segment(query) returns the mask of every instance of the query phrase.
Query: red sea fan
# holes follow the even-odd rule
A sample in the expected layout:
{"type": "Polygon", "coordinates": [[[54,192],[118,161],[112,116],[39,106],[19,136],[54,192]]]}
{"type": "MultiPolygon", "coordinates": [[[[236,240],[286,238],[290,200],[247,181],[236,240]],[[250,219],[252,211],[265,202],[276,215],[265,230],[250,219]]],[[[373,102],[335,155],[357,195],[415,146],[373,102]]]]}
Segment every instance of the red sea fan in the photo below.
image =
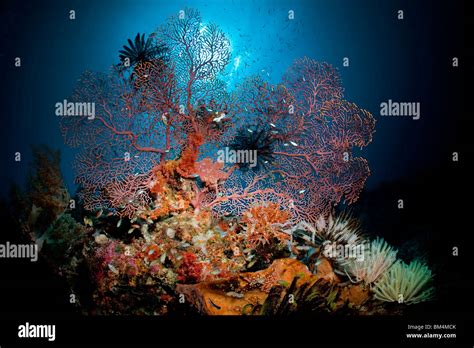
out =
{"type": "Polygon", "coordinates": [[[150,179],[149,175],[131,175],[122,181],[114,180],[106,187],[106,193],[109,199],[112,208],[113,208],[117,211],[119,216],[125,216],[131,219],[137,211],[146,209],[145,208],[150,204],[152,200],[149,194],[149,185],[150,179]]]}
{"type": "Polygon", "coordinates": [[[79,82],[72,100],[95,102],[95,117],[61,117],[61,128],[70,145],[83,147],[76,163],[77,177],[87,209],[105,207],[127,216],[149,203],[149,197],[141,189],[144,185],[139,178],[147,177],[155,166],[173,161],[177,164],[176,171],[185,180],[196,180],[200,175],[204,185],[189,185],[195,190],[192,205],[196,208],[212,208],[216,214],[239,215],[257,201],[276,203],[290,213],[290,221],[315,223],[320,214],[326,214],[341,201],[352,203],[356,201],[370,173],[367,160],[353,155],[353,148],[363,148],[371,142],[375,127],[375,120],[369,112],[343,99],[343,87],[338,71],[330,65],[305,57],[294,62],[279,84],[273,85],[259,76],[249,77],[230,94],[226,89],[223,72],[230,59],[231,52],[230,41],[216,25],[203,23],[198,11],[186,8],[184,18],[174,16],[154,33],[154,38],[169,49],[166,61],[146,61],[136,65],[133,71],[113,68],[109,74],[85,73],[79,82]],[[227,162],[219,169],[212,159],[227,144],[243,143],[237,139],[244,130],[251,132],[262,127],[266,142],[272,146],[265,146],[264,170],[245,171],[246,166],[227,162]]]}
{"type": "Polygon", "coordinates": [[[352,203],[356,201],[370,172],[366,159],[352,156],[353,147],[362,148],[371,142],[376,122],[370,113],[343,99],[343,90],[338,71],[328,64],[315,61],[309,58],[304,58],[295,61],[285,75],[282,83],[275,86],[258,77],[247,79],[238,90],[242,104],[241,112],[235,122],[249,123],[248,114],[252,114],[252,119],[271,127],[272,133],[275,140],[272,147],[272,162],[266,173],[244,173],[237,171],[219,188],[220,195],[209,203],[219,215],[225,212],[238,215],[247,207],[251,206],[257,197],[263,197],[272,202],[282,202],[282,206],[290,212],[294,222],[306,221],[314,223],[320,214],[327,214],[331,208],[342,200],[352,203]]]}

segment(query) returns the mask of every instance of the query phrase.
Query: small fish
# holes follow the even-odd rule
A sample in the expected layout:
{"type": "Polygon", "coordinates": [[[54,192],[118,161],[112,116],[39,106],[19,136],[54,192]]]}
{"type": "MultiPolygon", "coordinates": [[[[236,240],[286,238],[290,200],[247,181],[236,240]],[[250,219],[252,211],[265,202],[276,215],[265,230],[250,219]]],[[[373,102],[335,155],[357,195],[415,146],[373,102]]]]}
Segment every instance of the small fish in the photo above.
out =
{"type": "Polygon", "coordinates": [[[298,147],[298,144],[292,141],[290,141],[290,144],[296,147],[297,145],[298,147]]]}
{"type": "Polygon", "coordinates": [[[219,123],[226,115],[225,113],[221,113],[219,116],[214,118],[213,121],[214,122],[219,123]]]}
{"type": "Polygon", "coordinates": [[[306,190],[304,189],[302,190],[301,191],[300,189],[299,194],[303,194],[306,190]]]}
{"type": "Polygon", "coordinates": [[[283,146],[289,146],[289,144],[288,143],[284,143],[283,146]]]}
{"type": "Polygon", "coordinates": [[[253,130],[249,129],[247,129],[249,133],[253,133],[253,130]]]}
{"type": "Polygon", "coordinates": [[[271,131],[272,134],[278,134],[278,131],[272,130],[274,131],[271,131]]]}
{"type": "Polygon", "coordinates": [[[270,126],[274,128],[276,128],[276,125],[272,123],[269,123],[270,126]]]}
{"type": "Polygon", "coordinates": [[[138,158],[139,158],[139,155],[136,155],[133,157],[138,158]]]}
{"type": "Polygon", "coordinates": [[[117,224],[116,227],[120,227],[122,222],[122,219],[120,219],[117,224]]]}
{"type": "Polygon", "coordinates": [[[243,294],[232,291],[230,291],[226,293],[227,296],[237,298],[243,298],[244,296],[243,294]]]}
{"type": "Polygon", "coordinates": [[[108,268],[115,274],[119,274],[119,272],[112,264],[108,264],[108,268]]]}
{"type": "Polygon", "coordinates": [[[283,103],[286,103],[286,101],[283,97],[283,103]]]}
{"type": "Polygon", "coordinates": [[[166,124],[167,126],[168,120],[165,113],[162,115],[162,120],[165,126],[166,124]]]}
{"type": "Polygon", "coordinates": [[[140,228],[140,225],[136,224],[132,224],[131,227],[136,228],[140,228]]]}
{"type": "Polygon", "coordinates": [[[113,215],[113,212],[108,212],[106,216],[109,217],[113,215]]]}
{"type": "Polygon", "coordinates": [[[87,226],[91,226],[92,228],[93,224],[93,223],[91,219],[87,217],[84,217],[84,224],[87,226]]]}
{"type": "Polygon", "coordinates": [[[129,229],[127,233],[130,234],[136,229],[132,227],[132,228],[129,229]]]}
{"type": "Polygon", "coordinates": [[[253,260],[247,265],[247,268],[250,268],[256,263],[257,259],[253,260]]]}
{"type": "Polygon", "coordinates": [[[101,209],[96,213],[96,217],[98,218],[102,215],[103,211],[103,209],[101,209]]]}
{"type": "Polygon", "coordinates": [[[222,308],[216,304],[209,298],[209,301],[211,305],[215,307],[215,308],[220,310],[222,308]]]}
{"type": "Polygon", "coordinates": [[[303,75],[303,80],[305,83],[306,80],[304,76],[303,75]]]}

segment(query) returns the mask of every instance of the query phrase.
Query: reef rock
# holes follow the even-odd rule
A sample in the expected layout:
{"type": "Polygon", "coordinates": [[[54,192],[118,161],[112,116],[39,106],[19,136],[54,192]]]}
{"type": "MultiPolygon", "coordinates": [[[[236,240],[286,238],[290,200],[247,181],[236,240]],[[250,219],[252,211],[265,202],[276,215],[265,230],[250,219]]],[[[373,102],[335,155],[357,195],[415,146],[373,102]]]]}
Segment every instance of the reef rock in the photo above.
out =
{"type": "Polygon", "coordinates": [[[312,283],[321,278],[332,282],[338,281],[337,277],[332,270],[330,262],[326,259],[322,259],[316,274],[312,274],[303,263],[294,259],[287,258],[275,260],[267,269],[255,272],[240,273],[239,275],[223,280],[204,282],[197,284],[178,284],[175,291],[180,294],[184,294],[186,299],[203,314],[212,315],[239,315],[243,314],[247,306],[253,307],[264,303],[271,288],[277,285],[290,284],[296,276],[298,279],[296,285],[299,286],[304,283],[312,283]]]}
{"type": "Polygon", "coordinates": [[[337,305],[341,305],[347,302],[354,306],[360,306],[368,300],[369,296],[369,290],[361,284],[355,284],[357,285],[352,285],[342,288],[339,300],[337,305]]]}

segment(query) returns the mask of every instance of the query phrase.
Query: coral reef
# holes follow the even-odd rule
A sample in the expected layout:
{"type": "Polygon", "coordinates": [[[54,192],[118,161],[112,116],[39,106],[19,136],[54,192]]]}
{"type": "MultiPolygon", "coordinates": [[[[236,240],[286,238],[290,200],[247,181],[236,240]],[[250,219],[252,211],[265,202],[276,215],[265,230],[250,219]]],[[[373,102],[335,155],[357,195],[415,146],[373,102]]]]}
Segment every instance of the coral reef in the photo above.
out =
{"type": "Polygon", "coordinates": [[[339,72],[330,65],[306,57],[295,61],[278,84],[272,84],[259,76],[248,77],[232,91],[227,91],[224,72],[231,58],[230,41],[218,26],[204,23],[198,11],[186,8],[186,17],[173,16],[146,39],[138,34],[120,53],[121,65],[112,67],[108,73],[84,72],[70,100],[80,102],[85,100],[95,103],[95,117],[60,117],[60,128],[67,144],[79,149],[74,163],[79,200],[77,208],[68,207],[69,196],[63,185],[59,169],[59,154],[47,152],[38,155],[30,187],[31,213],[21,223],[36,242],[43,244],[42,255],[67,278],[72,289],[81,299],[83,313],[164,315],[176,312],[209,314],[296,315],[316,312],[361,315],[384,312],[384,301],[392,301],[401,291],[407,304],[431,299],[433,288],[424,289],[432,275],[427,267],[414,262],[408,266],[396,261],[396,250],[381,239],[368,240],[356,219],[345,213],[336,214],[333,208],[342,202],[355,203],[370,172],[367,161],[353,155],[353,149],[368,146],[375,130],[375,120],[369,112],[344,99],[339,72]],[[217,152],[224,151],[256,151],[256,163],[220,159],[217,152]],[[90,293],[84,294],[77,287],[79,280],[89,284],[90,293]],[[411,289],[406,283],[413,281],[411,289]]]}
{"type": "MultiPolygon", "coordinates": [[[[273,85],[258,76],[249,77],[230,93],[220,79],[230,59],[230,42],[220,28],[211,24],[204,26],[199,11],[187,9],[185,19],[175,16],[153,33],[153,41],[169,49],[167,61],[147,55],[130,70],[113,68],[108,74],[86,72],[81,78],[71,99],[75,101],[88,100],[96,104],[95,119],[61,117],[61,129],[67,143],[82,148],[76,160],[76,181],[83,189],[81,197],[87,210],[110,209],[119,215],[124,204],[127,217],[140,208],[145,197],[137,185],[130,185],[126,196],[133,196],[131,206],[116,197],[134,176],[147,176],[157,166],[176,160],[176,172],[183,178],[205,183],[194,186],[200,199],[194,203],[212,209],[215,214],[231,214],[237,216],[257,202],[266,201],[277,203],[291,214],[291,221],[315,223],[320,214],[327,215],[331,207],[343,200],[350,203],[355,202],[369,174],[367,162],[362,158],[352,157],[352,147],[362,148],[371,142],[376,122],[371,114],[344,100],[339,74],[331,65],[306,58],[296,60],[278,85],[273,85]],[[245,162],[216,164],[216,147],[227,145],[233,151],[256,151],[256,166],[251,166],[245,162]],[[130,80],[130,74],[138,75],[130,80]]],[[[149,42],[138,36],[129,53],[146,50],[149,42]]]]}

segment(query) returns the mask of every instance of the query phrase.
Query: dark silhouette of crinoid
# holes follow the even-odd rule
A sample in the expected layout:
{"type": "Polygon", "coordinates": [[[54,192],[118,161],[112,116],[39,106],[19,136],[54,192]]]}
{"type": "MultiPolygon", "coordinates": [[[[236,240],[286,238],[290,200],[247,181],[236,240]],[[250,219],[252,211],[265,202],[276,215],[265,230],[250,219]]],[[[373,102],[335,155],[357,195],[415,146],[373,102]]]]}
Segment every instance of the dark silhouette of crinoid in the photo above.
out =
{"type": "Polygon", "coordinates": [[[120,54],[119,57],[123,67],[135,67],[138,63],[151,62],[155,60],[167,61],[168,48],[163,44],[154,42],[152,36],[149,36],[145,41],[145,34],[140,35],[138,32],[134,40],[128,39],[128,46],[124,45],[122,50],[119,51],[120,54]]]}
{"type": "Polygon", "coordinates": [[[268,169],[274,160],[274,148],[277,141],[271,132],[268,127],[260,126],[253,126],[249,127],[245,126],[238,130],[237,134],[228,148],[235,151],[239,151],[243,150],[248,151],[256,150],[256,163],[253,164],[248,162],[241,163],[237,163],[240,169],[244,171],[250,170],[257,171],[264,169],[268,169]]]}

